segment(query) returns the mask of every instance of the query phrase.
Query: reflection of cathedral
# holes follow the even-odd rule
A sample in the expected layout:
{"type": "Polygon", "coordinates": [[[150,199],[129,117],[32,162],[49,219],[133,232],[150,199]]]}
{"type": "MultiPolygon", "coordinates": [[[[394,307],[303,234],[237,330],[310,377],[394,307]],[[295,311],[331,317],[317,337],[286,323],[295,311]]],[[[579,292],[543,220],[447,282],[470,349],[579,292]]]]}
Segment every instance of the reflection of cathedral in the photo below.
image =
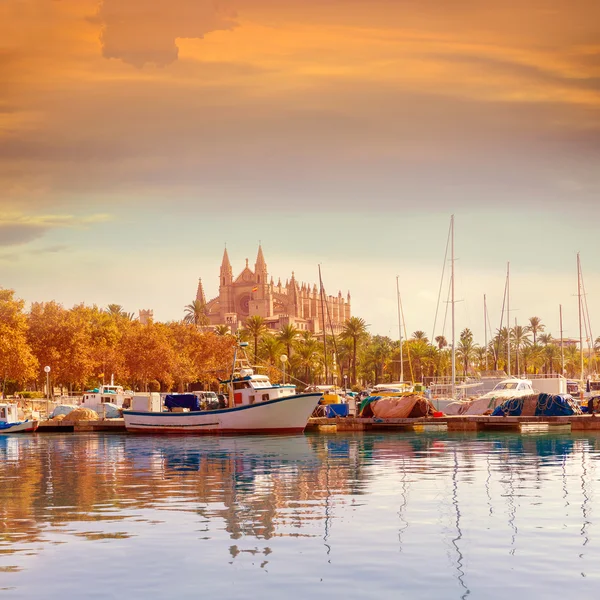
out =
{"type": "MultiPolygon", "coordinates": [[[[205,297],[201,279],[198,285],[197,300],[205,305],[205,310],[211,325],[228,324],[233,332],[251,316],[259,316],[264,318],[268,327],[277,330],[288,324],[293,325],[298,329],[317,333],[323,330],[323,321],[321,297],[317,285],[298,284],[292,271],[291,279],[282,285],[280,280],[275,285],[272,277],[268,278],[267,268],[261,247],[259,246],[254,272],[249,267],[247,258],[245,267],[235,280],[226,248],[224,253],[220,271],[219,295],[207,302],[205,297]]],[[[344,299],[340,291],[337,296],[325,296],[326,310],[325,321],[329,329],[329,318],[336,334],[342,330],[344,322],[351,317],[350,294],[344,299]]]]}

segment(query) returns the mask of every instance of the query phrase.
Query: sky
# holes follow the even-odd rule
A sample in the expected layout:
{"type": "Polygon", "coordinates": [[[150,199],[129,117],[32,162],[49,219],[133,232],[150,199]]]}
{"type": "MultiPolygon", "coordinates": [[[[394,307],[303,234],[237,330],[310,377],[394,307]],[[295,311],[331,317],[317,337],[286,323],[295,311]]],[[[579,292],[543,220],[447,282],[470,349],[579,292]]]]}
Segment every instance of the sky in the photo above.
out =
{"type": "Polygon", "coordinates": [[[235,273],[254,261],[261,242],[270,275],[314,283],[321,265],[327,293],[351,292],[353,313],[364,318],[372,332],[397,337],[396,275],[400,284],[407,330],[449,335],[449,328],[433,327],[451,213],[456,219],[457,328],[470,327],[483,342],[483,297],[486,293],[493,330],[499,326],[507,262],[511,262],[511,320],[538,316],[557,337],[559,305],[563,304],[565,336],[578,337],[576,252],[580,251],[591,322],[600,336],[600,235],[600,2],[592,0],[170,0],[5,0],[0,3],[0,286],[11,288],[28,302],[54,299],[66,305],[119,303],[131,312],[150,307],[158,320],[180,319],[202,276],[208,298],[218,293],[218,270],[226,243],[235,273]]]}

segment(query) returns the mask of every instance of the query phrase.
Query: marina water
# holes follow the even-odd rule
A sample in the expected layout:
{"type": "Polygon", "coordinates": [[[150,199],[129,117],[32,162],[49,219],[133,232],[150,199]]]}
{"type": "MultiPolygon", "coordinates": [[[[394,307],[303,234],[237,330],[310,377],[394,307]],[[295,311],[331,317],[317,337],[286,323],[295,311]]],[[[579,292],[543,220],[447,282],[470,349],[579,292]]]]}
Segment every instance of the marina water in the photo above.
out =
{"type": "Polygon", "coordinates": [[[600,435],[425,434],[387,433],[358,435],[306,435],[286,437],[153,437],[117,435],[57,434],[0,437],[0,598],[196,598],[200,596],[228,598],[522,598],[596,597],[599,588],[600,542],[600,435]]]}

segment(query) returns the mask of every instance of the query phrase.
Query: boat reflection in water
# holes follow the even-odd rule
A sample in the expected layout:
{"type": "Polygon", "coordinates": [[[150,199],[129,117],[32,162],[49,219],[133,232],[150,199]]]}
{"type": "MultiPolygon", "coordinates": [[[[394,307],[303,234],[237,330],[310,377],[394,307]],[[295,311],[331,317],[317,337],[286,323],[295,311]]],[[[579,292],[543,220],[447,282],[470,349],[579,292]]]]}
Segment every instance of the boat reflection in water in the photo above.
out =
{"type": "Polygon", "coordinates": [[[397,597],[399,591],[409,596],[461,598],[473,593],[499,598],[534,581],[540,594],[555,598],[563,585],[577,577],[577,592],[584,597],[598,584],[596,572],[600,551],[594,516],[599,513],[597,462],[600,456],[600,436],[389,434],[351,436],[183,437],[57,435],[0,437],[0,579],[23,596],[41,595],[48,589],[75,597],[92,586],[100,596],[114,594],[189,597],[200,581],[205,592],[240,598],[249,590],[268,596],[301,584],[302,593],[317,597],[349,591],[352,597],[397,597]],[[65,564],[76,565],[65,578],[65,564]],[[549,551],[560,547],[560,557],[549,551]]]}

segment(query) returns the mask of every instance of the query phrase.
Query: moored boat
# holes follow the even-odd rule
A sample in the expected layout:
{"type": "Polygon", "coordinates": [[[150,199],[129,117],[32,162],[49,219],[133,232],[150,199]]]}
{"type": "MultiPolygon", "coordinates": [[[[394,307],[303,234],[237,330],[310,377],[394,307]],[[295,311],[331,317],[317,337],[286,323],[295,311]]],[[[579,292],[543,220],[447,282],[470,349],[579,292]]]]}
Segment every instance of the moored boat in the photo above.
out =
{"type": "Polygon", "coordinates": [[[16,403],[0,403],[0,434],[15,433],[20,433],[35,432],[37,429],[39,424],[37,420],[30,420],[20,421],[18,418],[18,408],[16,403]]]}
{"type": "Polygon", "coordinates": [[[507,378],[496,385],[494,389],[487,393],[473,400],[463,401],[458,401],[448,404],[444,412],[450,415],[482,415],[487,413],[491,413],[494,409],[508,399],[520,398],[535,394],[531,380],[515,378],[507,378]]]}
{"type": "Polygon", "coordinates": [[[256,374],[249,365],[243,348],[248,345],[241,342],[237,350],[243,352],[243,358],[238,360],[236,352],[232,377],[222,383],[229,387],[229,406],[223,409],[199,410],[199,404],[191,408],[183,408],[176,412],[151,412],[128,410],[122,411],[126,428],[130,432],[192,434],[248,434],[299,433],[303,432],[310,416],[322,395],[321,392],[296,394],[295,385],[273,385],[266,375],[256,374]]]}

